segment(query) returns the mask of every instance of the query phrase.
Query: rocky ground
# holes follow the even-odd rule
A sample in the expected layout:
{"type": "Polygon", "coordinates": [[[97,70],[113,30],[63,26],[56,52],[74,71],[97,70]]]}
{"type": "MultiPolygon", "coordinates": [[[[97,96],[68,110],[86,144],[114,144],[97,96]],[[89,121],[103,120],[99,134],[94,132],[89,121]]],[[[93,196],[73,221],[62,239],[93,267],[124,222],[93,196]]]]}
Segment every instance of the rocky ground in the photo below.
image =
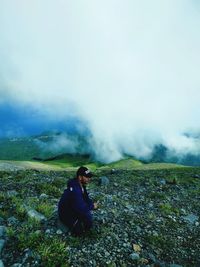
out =
{"type": "Polygon", "coordinates": [[[18,267],[23,266],[108,266],[112,267],[119,266],[161,266],[165,267],[192,266],[200,266],[200,168],[180,168],[165,170],[134,170],[130,171],[112,170],[97,171],[88,189],[91,197],[100,203],[100,208],[93,213],[94,219],[94,229],[84,237],[76,238],[70,235],[57,219],[57,203],[69,179],[75,174],[70,172],[36,171],[0,171],[0,266],[18,267]]]}

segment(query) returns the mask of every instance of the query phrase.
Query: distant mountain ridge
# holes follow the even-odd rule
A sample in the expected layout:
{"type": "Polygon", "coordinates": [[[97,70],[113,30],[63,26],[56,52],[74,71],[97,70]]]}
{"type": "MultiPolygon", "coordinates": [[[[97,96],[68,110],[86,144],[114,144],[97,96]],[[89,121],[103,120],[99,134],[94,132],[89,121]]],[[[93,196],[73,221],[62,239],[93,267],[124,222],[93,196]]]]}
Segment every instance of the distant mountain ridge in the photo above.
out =
{"type": "MultiPolygon", "coordinates": [[[[82,136],[78,134],[71,134],[66,135],[65,133],[58,131],[47,131],[39,135],[24,137],[0,138],[0,160],[24,160],[47,161],[60,160],[64,159],[67,154],[67,157],[80,155],[80,156],[95,160],[93,157],[92,150],[88,141],[87,136],[82,136]]],[[[169,154],[168,148],[161,144],[154,146],[151,158],[147,160],[138,158],[138,160],[148,163],[158,163],[162,162],[169,163],[176,163],[189,166],[200,166],[200,154],[198,155],[187,154],[181,157],[174,155],[169,154]]],[[[124,155],[124,158],[129,157],[129,155],[124,155]]]]}

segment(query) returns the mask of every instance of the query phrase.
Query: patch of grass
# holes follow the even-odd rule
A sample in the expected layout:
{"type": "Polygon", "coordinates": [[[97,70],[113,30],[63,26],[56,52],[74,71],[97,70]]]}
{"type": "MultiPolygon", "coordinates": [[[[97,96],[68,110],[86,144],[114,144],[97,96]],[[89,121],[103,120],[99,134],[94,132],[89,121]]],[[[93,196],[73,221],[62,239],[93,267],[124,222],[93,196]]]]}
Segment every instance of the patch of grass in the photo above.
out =
{"type": "Polygon", "coordinates": [[[150,221],[155,221],[157,217],[154,213],[149,213],[147,216],[150,221]]]}
{"type": "Polygon", "coordinates": [[[30,217],[28,217],[27,224],[28,224],[27,228],[31,230],[38,230],[40,228],[41,224],[42,223],[37,220],[37,219],[30,217]]]}
{"type": "Polygon", "coordinates": [[[41,259],[42,266],[50,267],[55,266],[69,267],[68,258],[67,246],[66,242],[62,241],[55,237],[51,238],[46,238],[37,246],[36,253],[40,255],[41,259]]]}
{"type": "Polygon", "coordinates": [[[9,216],[7,211],[3,210],[0,210],[0,217],[1,217],[5,219],[9,216]]]}
{"type": "Polygon", "coordinates": [[[6,228],[6,232],[8,237],[11,238],[12,238],[16,235],[16,231],[14,227],[12,226],[10,226],[6,228]]]}
{"type": "Polygon", "coordinates": [[[36,184],[36,189],[39,195],[40,194],[44,193],[50,196],[58,197],[60,196],[62,192],[60,188],[56,187],[56,186],[49,183],[40,183],[36,184]]]}
{"type": "Polygon", "coordinates": [[[37,204],[38,206],[39,201],[40,200],[36,197],[29,197],[26,202],[27,205],[34,208],[37,204]]]}
{"type": "Polygon", "coordinates": [[[81,241],[81,237],[78,238],[73,236],[69,236],[68,239],[68,243],[69,243],[71,247],[76,247],[76,248],[80,247],[81,244],[80,239],[81,241]]]}
{"type": "Polygon", "coordinates": [[[176,208],[172,206],[168,203],[161,203],[159,206],[159,207],[161,211],[164,215],[177,214],[177,215],[179,214],[179,210],[176,208]]]}
{"type": "Polygon", "coordinates": [[[26,231],[21,231],[18,235],[18,247],[22,252],[26,247],[33,249],[37,248],[43,241],[42,242],[43,237],[42,233],[38,231],[32,232],[28,232],[25,230],[26,231]]]}
{"type": "Polygon", "coordinates": [[[162,249],[166,249],[166,248],[168,249],[174,245],[174,244],[171,240],[164,236],[163,236],[147,235],[146,238],[147,243],[148,243],[153,246],[156,247],[158,247],[162,249]]]}
{"type": "Polygon", "coordinates": [[[36,210],[41,213],[45,215],[44,216],[47,218],[50,218],[53,212],[53,208],[52,205],[45,201],[44,201],[40,203],[36,206],[36,210]]]}
{"type": "Polygon", "coordinates": [[[24,203],[23,199],[20,198],[16,196],[12,196],[10,199],[11,203],[11,208],[13,205],[14,209],[14,214],[17,214],[15,215],[19,218],[17,219],[24,220],[26,217],[26,211],[23,204],[24,203]]]}

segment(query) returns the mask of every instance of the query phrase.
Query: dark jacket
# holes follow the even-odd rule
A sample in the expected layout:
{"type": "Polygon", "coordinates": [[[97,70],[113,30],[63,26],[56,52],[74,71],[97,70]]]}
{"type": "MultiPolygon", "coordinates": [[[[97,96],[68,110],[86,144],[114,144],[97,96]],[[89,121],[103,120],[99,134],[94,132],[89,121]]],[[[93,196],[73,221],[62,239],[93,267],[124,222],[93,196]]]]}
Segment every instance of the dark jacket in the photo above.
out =
{"type": "Polygon", "coordinates": [[[91,211],[94,207],[92,200],[89,197],[87,191],[85,187],[82,189],[79,183],[78,179],[71,179],[68,183],[67,187],[62,195],[58,205],[58,212],[60,220],[64,223],[70,228],[72,229],[77,220],[84,222],[86,228],[90,228],[92,225],[92,218],[91,211]]]}

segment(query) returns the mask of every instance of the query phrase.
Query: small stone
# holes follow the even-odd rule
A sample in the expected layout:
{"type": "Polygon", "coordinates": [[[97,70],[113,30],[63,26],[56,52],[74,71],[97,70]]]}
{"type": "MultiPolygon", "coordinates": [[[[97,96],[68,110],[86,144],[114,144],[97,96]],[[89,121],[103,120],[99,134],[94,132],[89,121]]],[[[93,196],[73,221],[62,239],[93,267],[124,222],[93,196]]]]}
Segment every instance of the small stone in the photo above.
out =
{"type": "Polygon", "coordinates": [[[42,233],[41,230],[36,230],[35,233],[36,234],[38,235],[42,233]]]}
{"type": "Polygon", "coordinates": [[[1,254],[1,253],[5,244],[5,240],[1,239],[0,240],[0,256],[1,254]]]}
{"type": "Polygon", "coordinates": [[[199,222],[195,222],[195,226],[199,226],[199,222]]]}
{"type": "Polygon", "coordinates": [[[138,253],[132,253],[131,255],[130,253],[130,258],[135,261],[139,260],[140,257],[138,253]]]}
{"type": "Polygon", "coordinates": [[[7,190],[7,195],[8,197],[12,197],[18,195],[18,192],[15,190],[9,190],[8,192],[7,190]]]}
{"type": "Polygon", "coordinates": [[[154,263],[156,262],[156,258],[153,254],[149,253],[148,255],[150,260],[154,263]]]}
{"type": "Polygon", "coordinates": [[[140,226],[136,226],[136,229],[137,233],[140,233],[142,230],[140,226]]]}
{"type": "Polygon", "coordinates": [[[45,216],[44,215],[40,213],[35,210],[31,209],[33,210],[29,210],[28,213],[28,215],[29,217],[34,219],[40,222],[45,221],[47,220],[45,216]]]}
{"type": "Polygon", "coordinates": [[[182,265],[176,264],[170,264],[169,267],[184,267],[182,265]]]}
{"type": "Polygon", "coordinates": [[[115,174],[116,172],[117,171],[113,168],[112,170],[111,168],[111,174],[115,174]]]}
{"type": "Polygon", "coordinates": [[[22,261],[22,265],[24,265],[24,264],[27,260],[28,258],[33,257],[33,253],[31,249],[27,248],[24,250],[25,255],[22,261]]]}
{"type": "Polygon", "coordinates": [[[0,237],[4,237],[6,234],[6,227],[4,226],[0,226],[0,237]]]}
{"type": "Polygon", "coordinates": [[[48,228],[45,232],[45,234],[50,234],[51,232],[50,228],[49,230],[48,228]]]}
{"type": "Polygon", "coordinates": [[[58,225],[57,223],[58,227],[59,228],[61,229],[59,230],[63,231],[61,232],[66,234],[69,233],[69,228],[58,219],[58,225]]]}
{"type": "Polygon", "coordinates": [[[110,181],[109,180],[106,176],[103,176],[99,178],[99,185],[103,186],[107,186],[108,185],[110,181]]]}
{"type": "Polygon", "coordinates": [[[105,257],[109,257],[110,255],[110,253],[106,251],[105,252],[105,257]]]}
{"type": "Polygon", "coordinates": [[[166,185],[166,180],[165,179],[161,179],[160,182],[161,185],[166,185]]]}
{"type": "Polygon", "coordinates": [[[13,216],[11,217],[10,217],[7,219],[8,225],[15,225],[19,223],[18,219],[17,219],[13,216]]]}
{"type": "Polygon", "coordinates": [[[22,267],[22,264],[18,263],[16,263],[11,266],[12,267],[22,267]]]}
{"type": "Polygon", "coordinates": [[[158,261],[156,261],[155,264],[155,266],[162,267],[166,267],[169,266],[164,263],[165,262],[158,261]]]}
{"type": "Polygon", "coordinates": [[[56,234],[61,235],[62,233],[62,231],[60,229],[56,231],[56,234]]]}
{"type": "Polygon", "coordinates": [[[182,208],[180,209],[182,210],[180,210],[183,215],[186,215],[186,210],[182,208]]]}
{"type": "Polygon", "coordinates": [[[195,223],[199,218],[199,217],[193,214],[189,214],[189,215],[183,217],[183,219],[187,222],[191,224],[195,224],[195,223]]]}
{"type": "Polygon", "coordinates": [[[48,195],[44,193],[42,193],[39,197],[40,199],[44,199],[48,198],[48,195]]]}
{"type": "Polygon", "coordinates": [[[153,236],[158,237],[159,236],[157,232],[154,230],[153,231],[153,236]]]}
{"type": "Polygon", "coordinates": [[[133,250],[136,252],[140,252],[141,251],[141,247],[137,244],[133,244],[133,250]]]}

